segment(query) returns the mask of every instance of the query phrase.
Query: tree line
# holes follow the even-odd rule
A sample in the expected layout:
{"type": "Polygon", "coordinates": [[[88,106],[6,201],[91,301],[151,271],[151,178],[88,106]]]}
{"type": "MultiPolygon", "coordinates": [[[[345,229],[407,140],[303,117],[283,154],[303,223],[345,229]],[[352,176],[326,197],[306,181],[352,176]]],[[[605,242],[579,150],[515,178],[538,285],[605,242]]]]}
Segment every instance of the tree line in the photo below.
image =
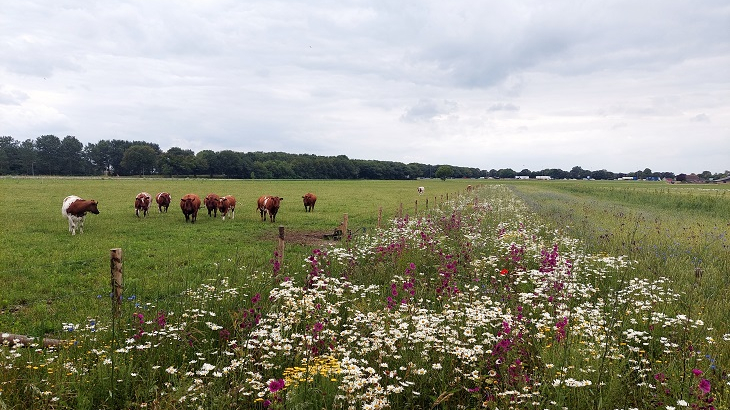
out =
{"type": "MultiPolygon", "coordinates": [[[[627,174],[610,172],[606,170],[589,171],[577,166],[570,170],[548,169],[537,171],[524,170],[517,172],[511,169],[488,170],[445,164],[404,163],[388,161],[351,159],[344,155],[334,156],[322,156],[310,154],[294,154],[279,152],[247,152],[202,150],[196,153],[191,150],[174,147],[164,151],[156,144],[143,141],[105,140],[84,145],[75,136],[67,136],[62,139],[53,135],[44,135],[32,140],[18,141],[9,136],[0,136],[0,175],[96,176],[101,175],[124,176],[183,176],[246,179],[360,179],[393,180],[424,178],[513,178],[518,175],[528,175],[532,177],[543,175],[556,179],[572,178],[613,179],[625,176],[637,176],[641,179],[650,176],[674,178],[674,172],[653,172],[648,169],[627,174]]],[[[706,170],[701,176],[708,178],[715,176],[706,170]]]]}

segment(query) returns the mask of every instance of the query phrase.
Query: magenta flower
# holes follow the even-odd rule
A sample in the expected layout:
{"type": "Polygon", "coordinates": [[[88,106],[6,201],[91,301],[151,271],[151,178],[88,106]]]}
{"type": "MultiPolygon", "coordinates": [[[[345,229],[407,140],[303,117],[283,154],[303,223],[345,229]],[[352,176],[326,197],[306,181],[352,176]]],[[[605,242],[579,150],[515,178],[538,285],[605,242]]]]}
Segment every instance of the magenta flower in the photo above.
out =
{"type": "Polygon", "coordinates": [[[703,373],[700,369],[694,368],[693,367],[692,372],[693,374],[698,377],[699,376],[703,374],[703,373]]]}
{"type": "Polygon", "coordinates": [[[270,381],[268,387],[271,392],[274,393],[284,389],[285,385],[285,381],[282,379],[277,379],[279,380],[274,380],[270,381]]]}
{"type": "Polygon", "coordinates": [[[709,380],[702,378],[698,386],[699,388],[703,393],[703,394],[707,394],[710,392],[711,388],[711,384],[709,380]]]}

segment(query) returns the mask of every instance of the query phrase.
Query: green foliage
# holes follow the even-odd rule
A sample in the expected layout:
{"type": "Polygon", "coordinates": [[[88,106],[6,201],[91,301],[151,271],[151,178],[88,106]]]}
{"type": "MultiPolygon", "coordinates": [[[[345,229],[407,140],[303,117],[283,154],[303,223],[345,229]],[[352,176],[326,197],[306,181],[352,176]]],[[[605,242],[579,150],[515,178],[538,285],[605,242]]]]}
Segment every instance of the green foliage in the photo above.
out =
{"type": "Polygon", "coordinates": [[[438,167],[435,174],[436,178],[438,178],[442,180],[446,180],[448,178],[452,177],[454,173],[452,167],[447,165],[443,165],[438,167]]]}

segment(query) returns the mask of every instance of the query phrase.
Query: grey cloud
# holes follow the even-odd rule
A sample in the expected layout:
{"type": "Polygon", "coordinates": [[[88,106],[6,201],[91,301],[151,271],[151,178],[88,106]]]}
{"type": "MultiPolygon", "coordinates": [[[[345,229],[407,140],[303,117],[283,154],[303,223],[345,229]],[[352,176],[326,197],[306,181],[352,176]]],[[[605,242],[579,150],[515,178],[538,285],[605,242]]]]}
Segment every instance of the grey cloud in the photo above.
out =
{"type": "Polygon", "coordinates": [[[456,102],[445,100],[441,101],[437,101],[430,99],[421,99],[414,105],[407,109],[405,113],[401,117],[401,121],[409,122],[430,121],[440,116],[448,115],[456,111],[458,107],[456,102]]]}
{"type": "Polygon", "coordinates": [[[0,86],[0,104],[7,105],[19,105],[30,97],[27,94],[21,91],[0,86]]]}
{"type": "Polygon", "coordinates": [[[693,122],[706,122],[704,123],[710,122],[710,118],[707,114],[701,113],[691,117],[690,121],[693,122]]]}

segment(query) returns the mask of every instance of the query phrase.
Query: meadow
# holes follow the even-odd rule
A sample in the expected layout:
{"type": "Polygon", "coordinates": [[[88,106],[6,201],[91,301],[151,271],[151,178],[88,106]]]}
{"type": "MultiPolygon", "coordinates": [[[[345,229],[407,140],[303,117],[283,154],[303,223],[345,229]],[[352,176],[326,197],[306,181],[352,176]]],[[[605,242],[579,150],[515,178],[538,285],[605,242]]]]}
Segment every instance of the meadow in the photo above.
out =
{"type": "Polygon", "coordinates": [[[40,336],[57,332],[60,321],[76,321],[97,315],[97,309],[106,310],[110,288],[110,248],[122,248],[124,263],[126,297],[142,296],[148,301],[174,296],[229,268],[241,272],[231,279],[245,281],[248,274],[268,268],[278,241],[278,226],[284,226],[287,239],[285,263],[299,263],[325,234],[331,234],[347,213],[349,229],[359,232],[377,227],[379,209],[384,219],[392,218],[399,212],[413,211],[418,200],[422,209],[436,202],[444,201],[447,195],[463,190],[466,184],[460,181],[425,180],[400,183],[389,181],[320,181],[99,178],[0,178],[3,195],[0,206],[12,212],[0,235],[4,244],[0,264],[0,281],[3,285],[0,294],[0,331],[40,336]],[[237,197],[238,204],[235,219],[210,218],[204,206],[200,211],[197,224],[185,223],[178,201],[186,193],[197,193],[202,199],[210,192],[237,197]],[[84,234],[71,237],[60,211],[63,198],[71,194],[99,201],[100,215],[87,215],[84,234]],[[155,195],[163,191],[170,192],[174,199],[167,213],[159,214],[156,205],[145,219],[134,215],[134,197],[143,190],[155,195]],[[282,207],[274,223],[262,223],[256,207],[257,197],[265,194],[283,197],[282,207]],[[305,192],[315,192],[319,197],[314,213],[305,213],[301,197],[305,192]],[[428,188],[427,194],[418,196],[415,189],[423,184],[428,188]]]}
{"type": "Polygon", "coordinates": [[[7,344],[0,351],[0,408],[348,408],[510,408],[559,409],[730,408],[730,310],[724,296],[728,291],[728,192],[726,187],[583,181],[239,181],[142,179],[1,179],[6,209],[18,209],[2,235],[0,331],[63,339],[59,346],[7,344]],[[176,200],[186,192],[232,194],[240,201],[234,220],[224,222],[201,213],[197,224],[185,224],[175,200],[169,212],[136,219],[132,205],[136,192],[170,191],[176,200]],[[101,214],[88,216],[84,234],[71,237],[60,214],[60,201],[70,193],[99,200],[101,214]],[[124,253],[124,301],[120,318],[110,315],[109,249],[120,247],[124,253]],[[254,199],[265,192],[286,198],[275,223],[260,222],[254,199]],[[340,223],[345,212],[354,235],[338,243],[319,239],[340,223]],[[279,224],[290,234],[281,264],[274,255],[279,224]],[[320,196],[314,212],[305,214],[300,196],[309,190],[320,196]],[[33,198],[32,206],[16,207],[18,198],[33,198]],[[426,195],[417,196],[417,185],[426,186],[426,195]],[[478,188],[466,194],[467,182],[478,188]],[[378,209],[384,218],[378,228],[378,209]]]}

